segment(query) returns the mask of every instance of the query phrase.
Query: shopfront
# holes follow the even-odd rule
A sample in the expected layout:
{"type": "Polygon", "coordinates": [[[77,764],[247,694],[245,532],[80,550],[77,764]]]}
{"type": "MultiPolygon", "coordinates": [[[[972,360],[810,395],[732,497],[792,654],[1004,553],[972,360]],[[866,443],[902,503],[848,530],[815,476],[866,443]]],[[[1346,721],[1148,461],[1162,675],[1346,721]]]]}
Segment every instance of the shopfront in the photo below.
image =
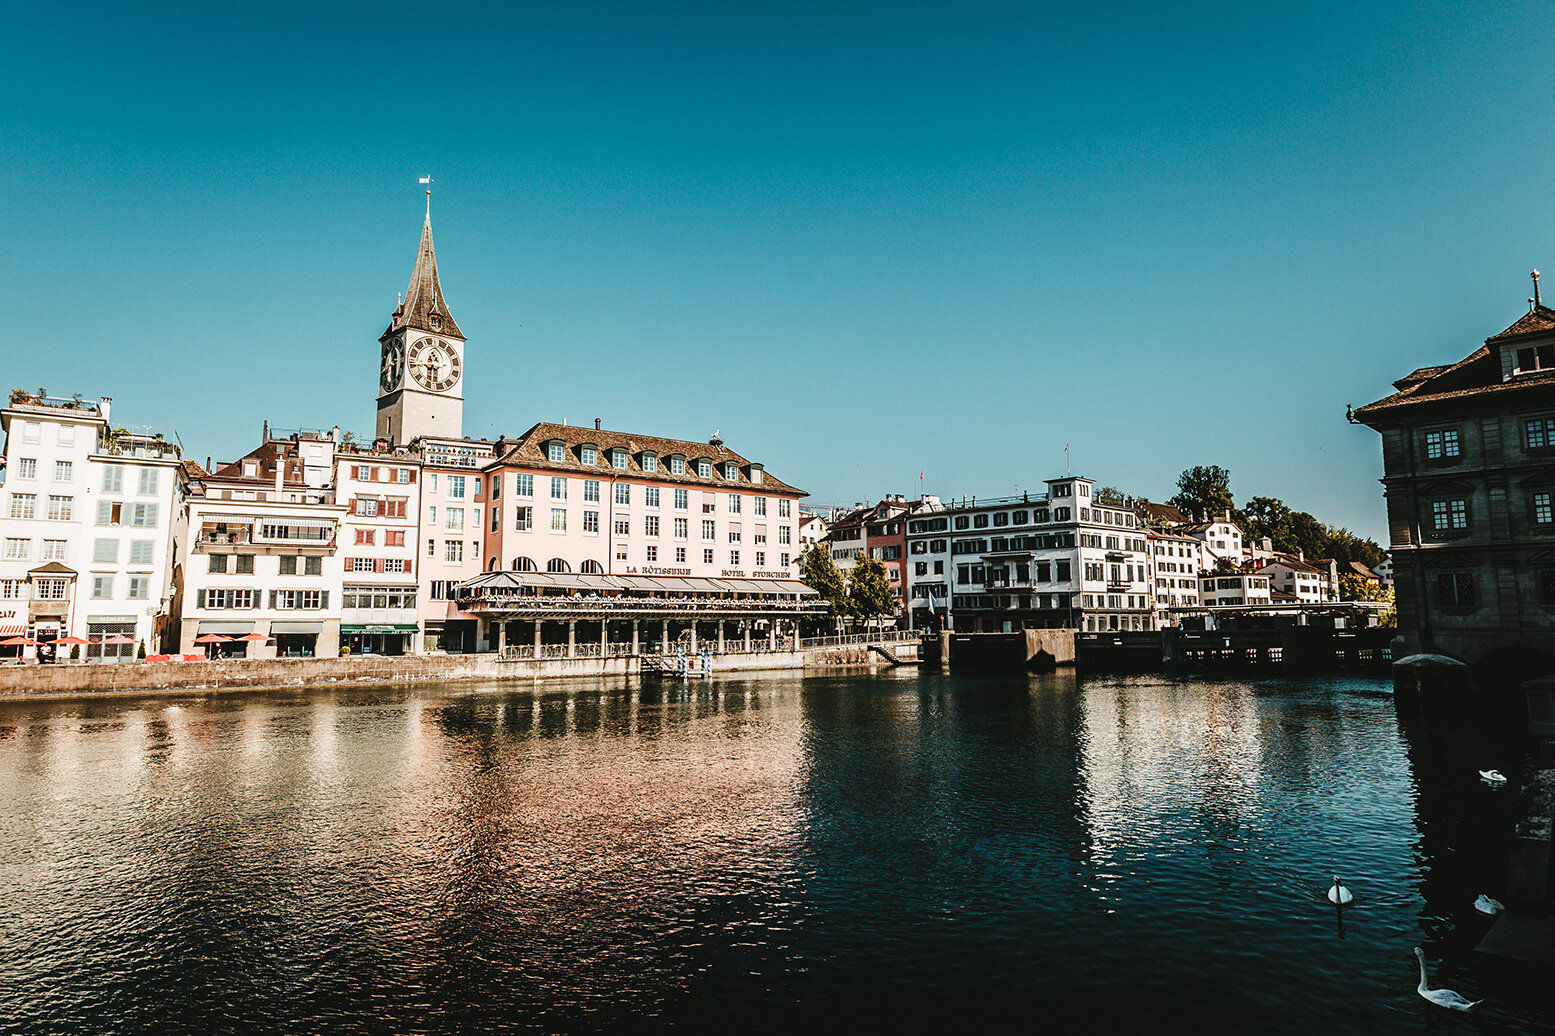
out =
{"type": "Polygon", "coordinates": [[[318,621],[273,621],[270,625],[270,631],[275,644],[277,657],[313,657],[317,654],[319,637],[323,630],[323,623],[318,621]]]}
{"type": "Polygon", "coordinates": [[[380,623],[376,624],[341,624],[341,647],[349,649],[350,655],[390,655],[394,656],[407,654],[411,651],[412,638],[417,631],[417,624],[380,623]]]}

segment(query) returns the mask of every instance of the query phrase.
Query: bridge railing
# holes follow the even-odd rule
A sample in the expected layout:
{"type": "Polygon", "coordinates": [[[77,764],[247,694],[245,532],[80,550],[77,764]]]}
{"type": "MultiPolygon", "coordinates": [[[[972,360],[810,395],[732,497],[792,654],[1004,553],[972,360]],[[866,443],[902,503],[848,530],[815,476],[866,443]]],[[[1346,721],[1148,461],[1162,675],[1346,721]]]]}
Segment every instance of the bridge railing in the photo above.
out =
{"type": "Polygon", "coordinates": [[[920,631],[906,630],[889,630],[875,633],[852,634],[838,636],[802,639],[800,643],[802,648],[816,648],[853,645],[876,644],[921,643],[922,635],[920,631]]]}

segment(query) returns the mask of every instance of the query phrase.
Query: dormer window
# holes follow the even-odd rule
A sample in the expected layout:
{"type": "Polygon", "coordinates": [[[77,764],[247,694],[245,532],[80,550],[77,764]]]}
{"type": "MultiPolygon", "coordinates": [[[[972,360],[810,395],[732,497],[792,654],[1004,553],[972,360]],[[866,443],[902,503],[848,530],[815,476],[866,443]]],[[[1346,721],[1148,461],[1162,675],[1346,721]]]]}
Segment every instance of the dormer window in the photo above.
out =
{"type": "Polygon", "coordinates": [[[699,477],[707,478],[712,476],[712,466],[710,460],[705,458],[697,459],[696,466],[696,472],[699,477]]]}
{"type": "Polygon", "coordinates": [[[675,475],[681,475],[685,474],[686,466],[686,460],[684,456],[680,455],[671,455],[668,459],[671,473],[675,475]]]}
{"type": "Polygon", "coordinates": [[[753,464],[750,468],[750,480],[752,484],[762,484],[764,475],[764,469],[759,465],[753,464]]]}
{"type": "Polygon", "coordinates": [[[442,319],[439,314],[433,313],[429,315],[429,324],[431,329],[439,332],[442,328],[442,319]]]}
{"type": "Polygon", "coordinates": [[[640,461],[642,469],[647,472],[653,472],[657,471],[657,458],[656,454],[650,452],[646,452],[641,455],[640,461]]]}
{"type": "Polygon", "coordinates": [[[562,463],[565,459],[565,446],[561,441],[553,440],[547,443],[546,449],[546,453],[548,461],[554,463],[562,463]]]}
{"type": "Polygon", "coordinates": [[[580,447],[580,459],[582,464],[592,466],[597,464],[597,450],[595,446],[591,445],[584,445],[580,447]]]}
{"type": "Polygon", "coordinates": [[[739,472],[738,465],[734,462],[726,462],[724,466],[724,479],[733,481],[737,480],[739,472]]]}
{"type": "Polygon", "coordinates": [[[628,463],[628,455],[626,449],[616,448],[611,451],[611,459],[613,467],[617,469],[626,470],[628,463]]]}
{"type": "Polygon", "coordinates": [[[256,461],[244,461],[243,466],[243,472],[245,477],[257,477],[258,471],[258,466],[256,461]]]}
{"type": "Polygon", "coordinates": [[[1522,347],[1514,352],[1515,362],[1514,373],[1528,373],[1536,371],[1555,369],[1555,344],[1544,344],[1546,345],[1522,347]]]}

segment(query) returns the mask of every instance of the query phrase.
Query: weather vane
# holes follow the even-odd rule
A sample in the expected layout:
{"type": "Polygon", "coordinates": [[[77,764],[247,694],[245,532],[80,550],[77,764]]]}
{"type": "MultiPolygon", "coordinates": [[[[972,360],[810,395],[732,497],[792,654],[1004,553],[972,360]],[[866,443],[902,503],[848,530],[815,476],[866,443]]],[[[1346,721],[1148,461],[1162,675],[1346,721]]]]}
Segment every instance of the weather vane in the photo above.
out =
{"type": "Polygon", "coordinates": [[[427,199],[427,217],[429,220],[430,214],[430,210],[431,184],[435,182],[431,176],[424,176],[419,179],[419,183],[427,185],[426,193],[427,199]]]}

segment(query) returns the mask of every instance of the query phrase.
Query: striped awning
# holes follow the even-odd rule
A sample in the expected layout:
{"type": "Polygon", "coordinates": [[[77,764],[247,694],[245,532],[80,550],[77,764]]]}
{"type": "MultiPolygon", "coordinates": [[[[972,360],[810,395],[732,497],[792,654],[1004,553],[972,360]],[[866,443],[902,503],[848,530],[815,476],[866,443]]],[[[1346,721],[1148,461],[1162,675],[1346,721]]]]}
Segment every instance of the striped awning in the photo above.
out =
{"type": "Polygon", "coordinates": [[[6,637],[22,635],[26,632],[26,624],[8,624],[6,625],[0,625],[0,636],[6,637]]]}

